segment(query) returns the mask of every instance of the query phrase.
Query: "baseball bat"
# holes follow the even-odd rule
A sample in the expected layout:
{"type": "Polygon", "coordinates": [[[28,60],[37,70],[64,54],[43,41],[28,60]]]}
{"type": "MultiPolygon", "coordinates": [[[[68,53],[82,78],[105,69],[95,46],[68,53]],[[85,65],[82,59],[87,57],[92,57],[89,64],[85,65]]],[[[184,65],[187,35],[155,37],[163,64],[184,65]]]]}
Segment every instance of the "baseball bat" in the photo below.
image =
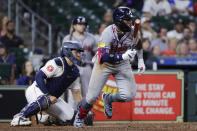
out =
{"type": "Polygon", "coordinates": [[[133,43],[132,47],[136,44],[136,40],[139,28],[140,23],[140,19],[136,19],[134,24],[134,28],[133,39],[133,43]]]}

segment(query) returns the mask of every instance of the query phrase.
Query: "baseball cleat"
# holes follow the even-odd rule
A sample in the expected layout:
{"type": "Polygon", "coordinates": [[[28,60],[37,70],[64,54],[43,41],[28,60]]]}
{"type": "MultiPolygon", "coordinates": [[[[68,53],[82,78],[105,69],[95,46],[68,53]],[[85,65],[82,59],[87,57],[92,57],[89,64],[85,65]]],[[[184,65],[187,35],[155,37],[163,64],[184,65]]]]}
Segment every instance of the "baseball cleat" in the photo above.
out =
{"type": "Polygon", "coordinates": [[[103,93],[102,95],[102,99],[104,103],[104,113],[108,119],[111,119],[113,112],[112,102],[109,101],[108,96],[111,94],[107,93],[103,93]]]}
{"type": "Polygon", "coordinates": [[[38,120],[39,122],[45,124],[46,122],[47,124],[50,116],[47,114],[37,114],[38,120]]]}
{"type": "Polygon", "coordinates": [[[11,122],[11,126],[27,126],[31,125],[31,121],[27,118],[26,118],[20,114],[16,114],[11,122]]]}
{"type": "Polygon", "coordinates": [[[89,111],[89,112],[84,120],[84,124],[90,126],[92,126],[93,125],[94,117],[95,114],[91,111],[89,111]]]}
{"type": "Polygon", "coordinates": [[[74,127],[79,128],[83,127],[84,123],[84,118],[79,118],[79,112],[81,111],[78,110],[76,116],[75,117],[74,124],[73,122],[74,127]]]}

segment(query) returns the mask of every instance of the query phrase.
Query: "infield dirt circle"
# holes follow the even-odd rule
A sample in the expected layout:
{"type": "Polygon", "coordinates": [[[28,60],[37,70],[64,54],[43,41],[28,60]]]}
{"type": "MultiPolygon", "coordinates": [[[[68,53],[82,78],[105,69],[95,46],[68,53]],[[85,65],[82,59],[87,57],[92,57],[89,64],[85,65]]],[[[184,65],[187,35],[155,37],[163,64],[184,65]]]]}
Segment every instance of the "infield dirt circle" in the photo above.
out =
{"type": "Polygon", "coordinates": [[[94,126],[85,126],[82,128],[76,128],[72,126],[49,126],[37,125],[29,126],[23,127],[25,126],[16,127],[12,127],[8,124],[10,123],[0,123],[0,131],[197,131],[197,122],[186,122],[184,123],[112,123],[94,123],[94,126]]]}

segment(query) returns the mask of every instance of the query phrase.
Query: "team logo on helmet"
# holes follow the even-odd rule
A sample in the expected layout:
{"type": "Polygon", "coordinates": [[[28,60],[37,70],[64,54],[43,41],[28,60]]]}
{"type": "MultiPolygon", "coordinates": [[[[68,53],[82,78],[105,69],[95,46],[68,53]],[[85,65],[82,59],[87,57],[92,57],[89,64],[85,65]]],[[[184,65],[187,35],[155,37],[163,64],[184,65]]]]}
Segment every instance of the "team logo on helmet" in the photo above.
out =
{"type": "Polygon", "coordinates": [[[79,16],[73,19],[73,25],[78,24],[83,24],[87,25],[87,21],[85,17],[81,16],[79,16]]]}
{"type": "Polygon", "coordinates": [[[84,17],[78,17],[77,21],[79,22],[77,23],[85,23],[86,21],[84,17]]]}

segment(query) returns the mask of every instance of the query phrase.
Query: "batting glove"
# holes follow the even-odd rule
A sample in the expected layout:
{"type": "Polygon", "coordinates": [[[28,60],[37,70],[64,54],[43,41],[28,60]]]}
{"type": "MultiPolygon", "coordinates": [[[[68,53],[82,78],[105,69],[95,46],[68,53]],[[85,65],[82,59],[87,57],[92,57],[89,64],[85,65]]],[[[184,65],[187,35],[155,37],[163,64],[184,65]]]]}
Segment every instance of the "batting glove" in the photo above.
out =
{"type": "Polygon", "coordinates": [[[123,54],[122,55],[123,60],[130,60],[134,59],[135,56],[137,52],[136,50],[132,50],[130,49],[128,50],[123,54]]]}
{"type": "Polygon", "coordinates": [[[143,74],[145,71],[145,67],[144,60],[142,59],[138,59],[138,72],[139,74],[143,74]]]}

